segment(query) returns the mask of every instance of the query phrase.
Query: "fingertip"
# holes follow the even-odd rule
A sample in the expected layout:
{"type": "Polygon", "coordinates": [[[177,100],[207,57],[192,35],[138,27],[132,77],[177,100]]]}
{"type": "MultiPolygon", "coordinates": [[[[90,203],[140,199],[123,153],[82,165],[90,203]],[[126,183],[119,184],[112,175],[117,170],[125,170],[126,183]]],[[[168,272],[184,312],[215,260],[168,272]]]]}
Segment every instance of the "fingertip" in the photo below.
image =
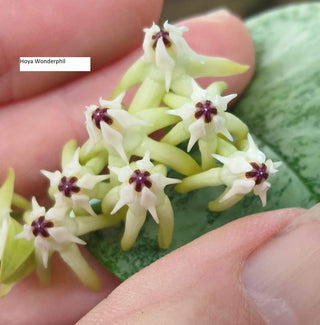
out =
{"type": "Polygon", "coordinates": [[[0,321],[1,324],[22,324],[31,323],[35,325],[40,324],[73,324],[104,298],[116,287],[120,284],[120,280],[107,270],[85,249],[80,249],[90,265],[96,271],[102,282],[102,289],[99,291],[92,291],[87,288],[77,279],[75,275],[61,259],[56,253],[53,257],[51,271],[52,276],[50,287],[45,287],[40,284],[34,272],[23,280],[15,285],[10,293],[0,300],[0,310],[1,308],[0,321]]]}
{"type": "Polygon", "coordinates": [[[132,0],[113,1],[97,0],[93,3],[84,1],[71,0],[67,1],[61,0],[42,2],[31,0],[28,2],[6,1],[6,13],[2,12],[0,23],[1,46],[0,57],[0,104],[4,104],[30,97],[85,75],[81,72],[73,71],[38,72],[32,71],[20,72],[18,64],[20,57],[91,57],[91,70],[95,71],[126,55],[137,47],[143,38],[142,29],[158,19],[160,15],[163,0],[150,1],[146,0],[132,0]]]}

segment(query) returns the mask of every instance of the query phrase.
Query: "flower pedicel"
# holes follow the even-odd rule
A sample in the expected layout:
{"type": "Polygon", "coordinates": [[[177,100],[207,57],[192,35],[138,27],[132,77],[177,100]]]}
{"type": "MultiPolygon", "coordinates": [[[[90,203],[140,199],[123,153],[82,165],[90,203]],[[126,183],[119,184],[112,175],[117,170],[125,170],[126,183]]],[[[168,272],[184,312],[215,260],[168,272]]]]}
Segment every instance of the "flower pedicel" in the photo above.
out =
{"type": "Polygon", "coordinates": [[[133,246],[148,215],[152,217],[159,227],[158,238],[159,247],[165,249],[171,244],[174,221],[174,212],[169,198],[164,191],[165,187],[175,184],[177,192],[186,192],[204,187],[226,185],[226,191],[209,203],[208,208],[213,211],[223,211],[236,203],[245,195],[251,193],[258,195],[265,206],[267,198],[266,193],[270,187],[269,178],[275,174],[280,163],[274,163],[258,149],[243,122],[227,111],[227,105],[237,94],[222,96],[227,87],[225,82],[216,82],[203,89],[196,83],[196,78],[209,76],[216,77],[237,74],[247,71],[248,67],[224,58],[202,56],[191,49],[183,38],[187,27],[177,27],[165,22],[162,28],[154,24],[151,28],[144,29],[145,37],[143,44],[144,54],[125,73],[108,100],[100,98],[99,103],[86,106],[85,121],[89,138],[80,148],[75,140],[70,141],[63,147],[61,171],[41,171],[50,181],[49,194],[55,203],[50,207],[41,207],[34,196],[31,203],[14,192],[14,171],[10,168],[8,176],[0,189],[0,296],[7,294],[15,283],[35,270],[43,284],[50,284],[50,258],[56,251],[85,285],[94,290],[100,289],[100,280],[81,254],[78,246],[87,244],[79,237],[89,232],[108,227],[124,222],[124,233],[121,242],[122,249],[128,250],[133,246]],[[126,91],[136,85],[140,85],[126,110],[122,103],[126,91]],[[159,130],[167,130],[161,140],[153,139],[150,134],[159,130]],[[166,177],[170,168],[181,174],[179,179],[166,177]],[[196,146],[200,150],[201,164],[198,164],[192,152],[196,146]],[[188,150],[183,150],[179,145],[186,141],[188,150]]]}

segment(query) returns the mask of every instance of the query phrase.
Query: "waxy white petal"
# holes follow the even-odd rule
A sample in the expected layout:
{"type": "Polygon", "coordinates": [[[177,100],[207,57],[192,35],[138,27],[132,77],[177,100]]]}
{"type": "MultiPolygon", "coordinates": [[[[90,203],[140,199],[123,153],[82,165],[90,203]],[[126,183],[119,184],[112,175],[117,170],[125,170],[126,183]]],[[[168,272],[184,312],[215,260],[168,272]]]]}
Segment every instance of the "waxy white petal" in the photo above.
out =
{"type": "Polygon", "coordinates": [[[164,44],[162,38],[160,38],[157,43],[156,49],[155,56],[156,65],[165,73],[165,88],[168,93],[169,90],[173,71],[175,64],[175,62],[172,57],[168,53],[164,44]]]}
{"type": "Polygon", "coordinates": [[[154,185],[156,187],[161,190],[163,190],[167,185],[176,184],[181,182],[182,181],[178,179],[165,177],[165,176],[159,173],[155,173],[150,175],[150,179],[154,185]]]}
{"type": "Polygon", "coordinates": [[[60,182],[62,175],[60,171],[50,172],[45,170],[41,170],[41,173],[50,180],[50,186],[58,186],[60,182]]]}
{"type": "Polygon", "coordinates": [[[101,131],[97,128],[92,120],[92,113],[99,107],[95,105],[91,105],[86,107],[87,108],[85,112],[86,120],[86,127],[88,132],[89,138],[86,149],[86,154],[88,154],[95,144],[102,140],[102,136],[101,131]]]}
{"type": "Polygon", "coordinates": [[[263,206],[267,205],[266,204],[267,197],[266,196],[267,191],[271,186],[271,184],[269,182],[265,181],[264,182],[260,184],[255,186],[253,190],[253,192],[254,194],[259,196],[261,200],[263,206]]]}
{"type": "Polygon", "coordinates": [[[32,234],[32,230],[30,226],[31,225],[25,224],[23,227],[23,228],[22,232],[21,232],[14,237],[17,239],[25,239],[29,241],[33,239],[34,237],[33,232],[32,234]]]}
{"type": "Polygon", "coordinates": [[[214,104],[218,109],[222,111],[226,111],[228,106],[228,103],[236,97],[237,97],[237,94],[229,94],[231,95],[224,96],[216,95],[215,99],[214,100],[214,104]]]}
{"type": "Polygon", "coordinates": [[[145,34],[145,35],[142,47],[144,52],[143,59],[151,63],[154,57],[154,54],[152,46],[152,41],[153,43],[152,36],[160,31],[160,27],[154,23],[153,24],[151,27],[152,28],[144,28],[143,30],[145,34]]]}
{"type": "Polygon", "coordinates": [[[39,206],[39,205],[35,197],[32,197],[32,210],[29,216],[32,220],[36,219],[41,216],[45,215],[46,211],[44,207],[39,206]]]}
{"type": "Polygon", "coordinates": [[[223,163],[230,172],[234,174],[238,174],[251,171],[252,167],[249,162],[245,159],[242,152],[237,152],[229,157],[226,157],[216,154],[211,155],[216,159],[223,163]]]}
{"type": "Polygon", "coordinates": [[[64,227],[54,227],[48,229],[48,232],[53,239],[59,244],[63,244],[73,242],[79,244],[84,245],[87,243],[86,242],[75,236],[71,233],[64,227]]]}
{"type": "Polygon", "coordinates": [[[35,238],[34,243],[35,248],[40,252],[42,260],[42,262],[45,268],[49,267],[48,266],[48,264],[49,254],[52,249],[53,248],[49,246],[51,245],[47,245],[48,241],[47,241],[41,237],[39,237],[39,236],[35,238]]]}
{"type": "Polygon", "coordinates": [[[119,110],[109,110],[108,112],[110,116],[114,119],[125,129],[135,126],[139,126],[148,125],[148,123],[144,121],[138,119],[133,116],[125,110],[123,109],[119,110]]]}
{"type": "Polygon", "coordinates": [[[249,133],[247,137],[248,141],[248,150],[246,151],[246,155],[249,161],[254,161],[260,163],[266,162],[265,161],[265,156],[263,152],[259,150],[257,146],[253,140],[252,136],[249,133]]]}
{"type": "MultiPolygon", "coordinates": [[[[108,108],[110,111],[115,110],[122,110],[121,103],[125,95],[125,92],[123,92],[119,94],[115,99],[111,101],[105,100],[100,97],[99,102],[102,108],[108,108]]],[[[108,112],[109,114],[109,111],[108,112]]]]}
{"type": "Polygon", "coordinates": [[[76,183],[76,185],[82,188],[89,189],[93,189],[98,183],[103,181],[109,178],[111,176],[107,175],[94,175],[87,173],[79,179],[76,183]]]}
{"type": "Polygon", "coordinates": [[[205,123],[203,119],[201,118],[190,124],[189,129],[190,134],[190,138],[188,144],[187,151],[189,152],[197,141],[198,141],[199,138],[203,137],[206,133],[205,127],[205,123]]]}
{"type": "Polygon", "coordinates": [[[121,168],[115,167],[111,167],[110,165],[109,169],[118,176],[118,180],[121,182],[123,182],[127,181],[132,174],[133,172],[131,168],[127,165],[127,166],[121,168]]]}
{"type": "Polygon", "coordinates": [[[228,192],[221,198],[221,202],[237,194],[246,194],[250,193],[255,185],[255,182],[252,180],[241,179],[237,179],[233,182],[232,186],[228,192]]]}
{"type": "Polygon", "coordinates": [[[137,161],[136,163],[137,167],[141,170],[148,171],[154,167],[150,160],[150,153],[151,152],[147,151],[144,156],[143,159],[137,161]]]}
{"type": "Polygon", "coordinates": [[[222,117],[218,115],[217,115],[213,117],[213,121],[214,127],[213,129],[215,133],[219,133],[223,135],[232,142],[233,140],[232,136],[229,131],[228,131],[226,127],[225,118],[222,117]]]}
{"type": "Polygon", "coordinates": [[[157,196],[149,189],[147,187],[143,187],[141,194],[140,203],[140,205],[150,212],[153,218],[156,222],[157,223],[159,223],[159,221],[155,207],[157,202],[157,196]]]}
{"type": "Polygon", "coordinates": [[[188,104],[184,104],[181,108],[175,109],[170,110],[166,111],[167,114],[179,116],[182,120],[186,120],[192,117],[196,110],[195,106],[190,103],[186,103],[188,104]]]}
{"type": "Polygon", "coordinates": [[[95,216],[96,214],[92,208],[89,201],[90,201],[90,197],[88,195],[82,194],[73,194],[71,197],[72,202],[74,207],[78,207],[82,208],[88,212],[91,215],[95,216]]]}
{"type": "Polygon", "coordinates": [[[59,221],[64,219],[68,211],[72,206],[72,202],[70,198],[66,198],[61,192],[55,194],[55,198],[56,202],[54,206],[47,211],[45,215],[47,221],[48,220],[59,220],[59,221]]]}
{"type": "Polygon", "coordinates": [[[105,143],[110,146],[113,147],[125,162],[128,162],[128,159],[126,155],[125,151],[123,147],[123,137],[121,133],[115,130],[106,123],[101,123],[101,129],[105,143]]]}
{"type": "Polygon", "coordinates": [[[135,191],[133,185],[126,185],[120,188],[120,198],[119,200],[111,212],[111,214],[113,214],[115,213],[125,205],[130,204],[134,201],[135,197],[135,191]]]}
{"type": "Polygon", "coordinates": [[[191,95],[191,99],[194,104],[198,103],[196,102],[201,102],[206,100],[210,98],[208,98],[208,93],[206,89],[201,88],[198,84],[193,78],[192,81],[192,85],[193,91],[191,95]]]}

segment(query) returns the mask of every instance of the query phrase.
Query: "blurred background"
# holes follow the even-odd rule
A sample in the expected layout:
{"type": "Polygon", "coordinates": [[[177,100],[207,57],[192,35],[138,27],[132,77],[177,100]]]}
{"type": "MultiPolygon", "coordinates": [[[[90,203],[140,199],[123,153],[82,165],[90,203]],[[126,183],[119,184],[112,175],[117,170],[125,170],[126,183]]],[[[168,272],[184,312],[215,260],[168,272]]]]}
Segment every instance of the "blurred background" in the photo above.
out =
{"type": "Polygon", "coordinates": [[[190,16],[220,8],[227,8],[241,17],[244,18],[248,17],[260,12],[274,7],[292,3],[314,2],[318,2],[320,1],[286,0],[227,0],[223,1],[211,0],[164,0],[164,5],[163,10],[160,21],[162,24],[166,19],[170,22],[174,22],[174,21],[184,17],[190,16]]]}

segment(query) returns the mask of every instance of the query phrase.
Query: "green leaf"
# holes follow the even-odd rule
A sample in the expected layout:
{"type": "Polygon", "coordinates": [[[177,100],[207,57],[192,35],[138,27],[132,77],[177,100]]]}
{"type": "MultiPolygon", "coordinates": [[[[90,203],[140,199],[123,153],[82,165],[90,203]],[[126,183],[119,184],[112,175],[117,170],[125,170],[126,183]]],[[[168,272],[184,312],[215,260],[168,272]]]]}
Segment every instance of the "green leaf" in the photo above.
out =
{"type": "Polygon", "coordinates": [[[24,277],[30,273],[35,267],[34,262],[33,255],[34,247],[33,243],[23,239],[19,240],[15,239],[15,236],[23,230],[23,226],[18,222],[14,219],[12,217],[9,221],[9,225],[6,240],[4,245],[4,249],[1,262],[0,275],[0,283],[9,284],[13,283],[24,277]]]}
{"type": "MultiPolygon", "coordinates": [[[[172,186],[167,192],[171,200],[175,213],[175,225],[172,244],[168,250],[160,250],[157,245],[157,235],[158,227],[149,215],[134,247],[128,252],[121,252],[120,242],[123,231],[122,225],[85,236],[90,250],[105,266],[123,280],[160,257],[202,235],[207,232],[239,217],[262,211],[297,206],[308,208],[320,200],[320,152],[319,148],[320,136],[320,66],[319,62],[320,26],[320,3],[311,3],[280,8],[247,20],[247,25],[255,43],[257,55],[257,67],[254,80],[234,110],[235,114],[248,124],[250,132],[267,156],[275,161],[281,160],[283,163],[278,174],[270,180],[272,186],[268,193],[268,205],[263,209],[258,197],[249,195],[229,210],[219,213],[210,212],[207,208],[207,203],[218,196],[224,190],[224,186],[199,190],[183,194],[175,193],[172,186]]],[[[170,177],[177,176],[170,172],[170,177]]]]}
{"type": "MultiPolygon", "coordinates": [[[[7,210],[11,208],[11,204],[13,196],[14,188],[14,182],[15,178],[14,171],[12,168],[10,168],[6,179],[0,189],[0,209],[7,210]]],[[[0,224],[1,226],[1,221],[0,224]]]]}

